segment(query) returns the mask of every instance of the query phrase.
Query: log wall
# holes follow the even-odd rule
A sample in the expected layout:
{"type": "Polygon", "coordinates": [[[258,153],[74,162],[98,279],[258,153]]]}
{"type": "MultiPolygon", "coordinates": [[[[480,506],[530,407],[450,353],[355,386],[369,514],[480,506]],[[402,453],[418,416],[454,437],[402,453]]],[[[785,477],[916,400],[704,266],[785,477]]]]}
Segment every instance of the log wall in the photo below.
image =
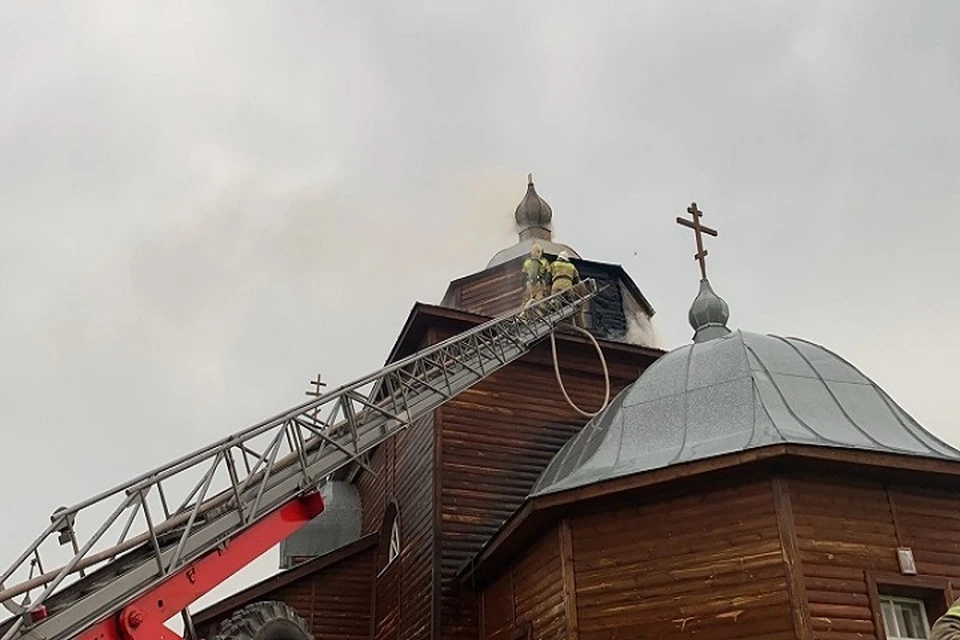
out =
{"type": "MultiPolygon", "coordinates": [[[[249,601],[276,600],[287,603],[305,620],[316,640],[366,640],[370,638],[371,612],[371,579],[373,574],[377,548],[371,547],[324,568],[268,592],[251,597],[249,601]]],[[[230,616],[235,609],[204,619],[197,625],[198,637],[211,638],[216,634],[222,621],[230,616]]],[[[247,602],[236,603],[236,609],[244,606],[247,602]]]]}
{"type": "Polygon", "coordinates": [[[799,549],[799,556],[813,637],[825,640],[853,640],[857,638],[884,638],[876,599],[879,592],[909,589],[911,583],[927,585],[911,594],[929,599],[928,616],[932,618],[943,611],[960,576],[960,499],[955,491],[912,485],[887,485],[881,482],[847,478],[840,482],[807,476],[788,478],[799,549]],[[919,578],[902,577],[897,557],[897,547],[912,548],[919,578]]]}
{"type": "MultiPolygon", "coordinates": [[[[582,427],[586,419],[575,412],[563,398],[556,381],[548,345],[541,345],[532,353],[456,397],[436,412],[439,431],[439,525],[441,637],[445,639],[475,640],[479,634],[478,604],[474,594],[458,584],[456,573],[522,504],[543,469],[566,441],[582,427]]],[[[575,404],[594,410],[603,400],[598,359],[589,345],[560,342],[560,357],[564,383],[575,404]]],[[[634,381],[639,371],[653,360],[610,356],[612,395],[634,381]]]]}
{"type": "Polygon", "coordinates": [[[381,531],[380,548],[378,552],[377,571],[373,586],[376,625],[374,637],[407,639],[430,637],[433,625],[434,573],[434,418],[432,414],[417,421],[409,428],[379,447],[371,458],[371,467],[377,472],[376,477],[364,471],[357,482],[363,506],[363,532],[381,531]],[[400,525],[401,551],[399,558],[386,568],[390,529],[382,530],[388,505],[395,505],[400,525]]]}
{"type": "Polygon", "coordinates": [[[682,638],[725,639],[739,638],[796,639],[791,613],[787,572],[782,550],[772,485],[768,478],[612,510],[571,519],[572,549],[575,568],[576,622],[581,640],[605,640],[617,638],[682,638]]]}
{"type": "Polygon", "coordinates": [[[513,566],[508,569],[482,596],[482,628],[480,637],[486,640],[515,640],[526,631],[533,638],[545,638],[556,639],[567,638],[568,626],[565,605],[563,571],[560,549],[559,527],[546,534],[513,566]]]}

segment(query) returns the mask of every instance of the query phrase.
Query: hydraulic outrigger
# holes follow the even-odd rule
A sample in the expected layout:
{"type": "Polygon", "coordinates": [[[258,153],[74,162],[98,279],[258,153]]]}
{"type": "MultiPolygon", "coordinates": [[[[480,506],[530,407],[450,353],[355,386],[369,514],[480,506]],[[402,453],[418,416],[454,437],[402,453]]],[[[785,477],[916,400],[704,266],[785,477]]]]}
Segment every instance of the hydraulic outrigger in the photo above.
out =
{"type": "Polygon", "coordinates": [[[317,488],[335,472],[353,463],[366,469],[365,454],[412,423],[527,352],[598,292],[595,281],[590,280],[518,311],[487,322],[196,451],[51,516],[51,523],[0,577],[0,602],[14,615],[0,626],[0,640],[177,640],[181,637],[164,624],[180,613],[190,636],[193,630],[186,607],[321,513],[324,505],[317,488]],[[58,568],[46,571],[40,548],[48,555],[54,540],[73,554],[58,568]],[[19,583],[3,587],[12,577],[30,571],[19,583]]]}

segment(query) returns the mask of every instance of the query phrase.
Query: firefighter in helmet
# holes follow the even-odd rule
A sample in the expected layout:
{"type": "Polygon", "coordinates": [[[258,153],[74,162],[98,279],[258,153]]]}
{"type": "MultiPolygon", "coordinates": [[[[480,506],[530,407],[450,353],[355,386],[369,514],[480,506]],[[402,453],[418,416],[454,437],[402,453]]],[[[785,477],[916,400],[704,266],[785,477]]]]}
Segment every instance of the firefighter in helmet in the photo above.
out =
{"type": "Polygon", "coordinates": [[[567,251],[561,251],[558,255],[556,260],[552,264],[550,270],[551,271],[552,283],[551,293],[555,294],[570,288],[579,282],[579,274],[577,268],[569,261],[569,255],[567,251]]]}
{"type": "MultiPolygon", "coordinates": [[[[552,283],[551,294],[556,294],[571,289],[580,283],[580,278],[577,268],[570,261],[568,252],[564,250],[559,253],[556,260],[551,265],[551,271],[552,283]]],[[[571,319],[574,325],[580,327],[584,327],[583,307],[581,306],[571,319]]]]}
{"type": "Polygon", "coordinates": [[[524,306],[543,298],[549,286],[550,276],[550,266],[548,262],[543,256],[543,251],[540,243],[533,243],[530,254],[525,260],[522,269],[524,281],[524,306]]]}

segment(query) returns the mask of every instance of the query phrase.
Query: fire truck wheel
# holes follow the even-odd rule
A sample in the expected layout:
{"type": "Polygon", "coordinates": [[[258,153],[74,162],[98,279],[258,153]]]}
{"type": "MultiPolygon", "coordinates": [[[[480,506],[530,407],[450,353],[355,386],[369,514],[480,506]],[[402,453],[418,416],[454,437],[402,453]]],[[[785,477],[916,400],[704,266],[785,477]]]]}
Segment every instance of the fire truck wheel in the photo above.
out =
{"type": "Polygon", "coordinates": [[[293,609],[283,602],[271,601],[264,601],[251,604],[235,612],[232,616],[221,623],[220,630],[213,640],[314,640],[304,621],[293,609]]]}

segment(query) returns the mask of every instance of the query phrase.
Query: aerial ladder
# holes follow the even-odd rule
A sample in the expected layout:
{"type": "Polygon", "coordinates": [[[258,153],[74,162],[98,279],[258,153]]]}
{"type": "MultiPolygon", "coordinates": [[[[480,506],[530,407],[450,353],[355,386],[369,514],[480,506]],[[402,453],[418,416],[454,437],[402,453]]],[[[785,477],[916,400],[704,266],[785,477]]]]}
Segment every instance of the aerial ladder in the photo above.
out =
{"type": "Polygon", "coordinates": [[[0,602],[12,615],[0,625],[0,640],[182,640],[166,623],[181,615],[187,638],[194,634],[188,606],[321,513],[324,507],[318,488],[336,472],[354,465],[369,470],[367,453],[441,405],[520,357],[553,332],[599,291],[595,280],[585,280],[574,287],[477,326],[139,476],[73,506],[55,511],[48,526],[0,576],[0,602]],[[62,556],[63,563],[49,561],[50,554],[62,556]]]}

